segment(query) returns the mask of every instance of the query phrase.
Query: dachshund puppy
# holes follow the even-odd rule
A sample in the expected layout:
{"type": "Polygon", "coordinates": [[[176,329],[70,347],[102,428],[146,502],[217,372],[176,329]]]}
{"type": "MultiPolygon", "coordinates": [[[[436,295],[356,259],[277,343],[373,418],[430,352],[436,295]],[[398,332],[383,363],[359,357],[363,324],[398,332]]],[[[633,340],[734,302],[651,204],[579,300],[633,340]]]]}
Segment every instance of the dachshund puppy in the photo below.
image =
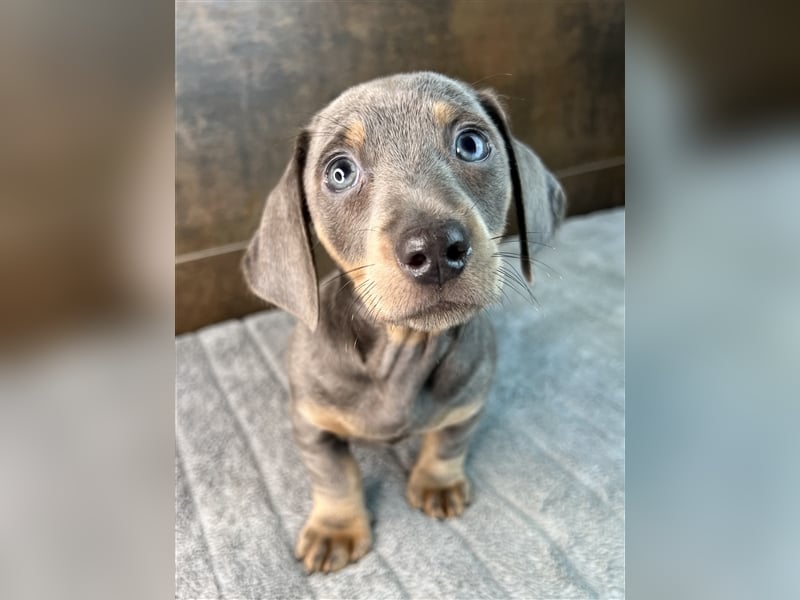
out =
{"type": "Polygon", "coordinates": [[[393,442],[411,435],[422,435],[421,451],[407,483],[407,502],[434,518],[458,517],[470,501],[471,491],[464,467],[468,443],[482,410],[495,369],[496,353],[492,329],[483,309],[498,300],[502,288],[499,246],[511,202],[515,207],[521,244],[522,271],[530,282],[530,246],[548,241],[565,213],[565,197],[559,184],[530,149],[512,137],[496,96],[438,74],[422,72],[389,76],[350,88],[319,113],[298,137],[294,153],[278,185],[268,197],[260,226],[245,254],[243,267],[247,283],[256,294],[299,318],[289,348],[290,411],[295,438],[311,479],[313,508],[296,542],[296,556],[309,572],[338,570],[366,554],[373,543],[359,469],[350,451],[349,440],[393,442]],[[318,285],[311,247],[314,234],[340,270],[333,285],[318,285]]]}

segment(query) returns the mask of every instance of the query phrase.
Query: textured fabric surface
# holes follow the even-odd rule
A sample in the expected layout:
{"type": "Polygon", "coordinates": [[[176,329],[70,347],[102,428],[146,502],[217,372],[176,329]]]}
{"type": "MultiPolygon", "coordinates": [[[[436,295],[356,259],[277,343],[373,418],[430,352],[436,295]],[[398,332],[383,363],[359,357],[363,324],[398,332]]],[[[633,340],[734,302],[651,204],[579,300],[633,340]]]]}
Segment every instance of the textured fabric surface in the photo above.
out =
{"type": "Polygon", "coordinates": [[[287,411],[286,345],[294,320],[283,312],[262,312],[241,321],[229,321],[177,338],[176,461],[176,597],[181,598],[465,598],[612,598],[624,596],[624,210],[618,209],[567,220],[556,239],[557,249],[540,252],[534,305],[520,292],[507,288],[504,302],[490,311],[498,338],[499,364],[485,415],[471,445],[466,469],[475,486],[475,500],[462,518],[439,523],[410,508],[404,498],[405,478],[414,458],[414,441],[392,446],[355,446],[355,454],[363,473],[367,505],[374,517],[375,547],[363,560],[335,574],[306,576],[292,554],[294,540],[310,508],[309,483],[293,443],[287,411]]]}

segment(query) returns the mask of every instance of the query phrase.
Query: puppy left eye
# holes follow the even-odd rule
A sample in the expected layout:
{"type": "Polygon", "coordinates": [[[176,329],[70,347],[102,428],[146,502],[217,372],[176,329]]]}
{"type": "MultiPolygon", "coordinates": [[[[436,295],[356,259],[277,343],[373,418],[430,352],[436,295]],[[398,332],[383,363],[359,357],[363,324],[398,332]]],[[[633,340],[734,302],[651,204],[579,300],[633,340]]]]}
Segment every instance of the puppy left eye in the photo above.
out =
{"type": "Polygon", "coordinates": [[[456,138],[454,147],[456,155],[462,160],[469,162],[477,162],[485,159],[489,153],[489,145],[488,141],[483,134],[475,130],[467,130],[460,133],[456,138]]]}
{"type": "Polygon", "coordinates": [[[331,161],[328,165],[325,171],[325,184],[332,192],[341,192],[353,186],[357,182],[359,174],[358,166],[352,160],[346,157],[338,157],[331,161]]]}

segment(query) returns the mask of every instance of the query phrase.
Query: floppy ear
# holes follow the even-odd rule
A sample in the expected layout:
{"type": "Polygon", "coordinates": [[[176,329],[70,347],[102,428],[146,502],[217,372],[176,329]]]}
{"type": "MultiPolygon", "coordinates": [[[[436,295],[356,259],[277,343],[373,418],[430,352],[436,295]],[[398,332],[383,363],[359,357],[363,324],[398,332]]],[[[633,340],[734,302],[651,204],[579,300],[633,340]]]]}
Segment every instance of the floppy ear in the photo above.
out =
{"type": "Polygon", "coordinates": [[[310,240],[310,224],[303,187],[303,175],[309,136],[304,132],[298,138],[293,157],[278,184],[268,196],[260,224],[245,253],[242,263],[245,278],[252,291],[260,297],[295,315],[313,331],[317,325],[319,313],[318,283],[310,240]]]}
{"type": "Polygon", "coordinates": [[[510,166],[513,201],[515,207],[521,248],[520,254],[522,271],[527,281],[531,282],[531,254],[541,248],[541,244],[550,240],[564,217],[566,209],[566,197],[558,181],[545,167],[531,149],[511,136],[508,125],[508,121],[495,94],[489,90],[478,91],[478,98],[482,106],[502,136],[510,166]],[[530,246],[531,241],[540,243],[535,244],[532,253],[530,246]]]}

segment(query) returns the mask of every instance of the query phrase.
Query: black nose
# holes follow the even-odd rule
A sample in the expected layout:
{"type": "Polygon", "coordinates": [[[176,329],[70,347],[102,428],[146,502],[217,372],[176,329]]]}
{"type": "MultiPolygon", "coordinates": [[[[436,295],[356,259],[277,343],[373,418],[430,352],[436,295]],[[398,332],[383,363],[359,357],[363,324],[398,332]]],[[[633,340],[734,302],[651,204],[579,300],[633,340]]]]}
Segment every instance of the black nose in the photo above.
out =
{"type": "Polygon", "coordinates": [[[398,262],[403,270],[416,281],[422,284],[442,284],[458,276],[465,268],[468,258],[472,251],[468,235],[464,227],[456,221],[447,221],[435,225],[410,229],[400,236],[395,245],[395,254],[398,262]]]}

